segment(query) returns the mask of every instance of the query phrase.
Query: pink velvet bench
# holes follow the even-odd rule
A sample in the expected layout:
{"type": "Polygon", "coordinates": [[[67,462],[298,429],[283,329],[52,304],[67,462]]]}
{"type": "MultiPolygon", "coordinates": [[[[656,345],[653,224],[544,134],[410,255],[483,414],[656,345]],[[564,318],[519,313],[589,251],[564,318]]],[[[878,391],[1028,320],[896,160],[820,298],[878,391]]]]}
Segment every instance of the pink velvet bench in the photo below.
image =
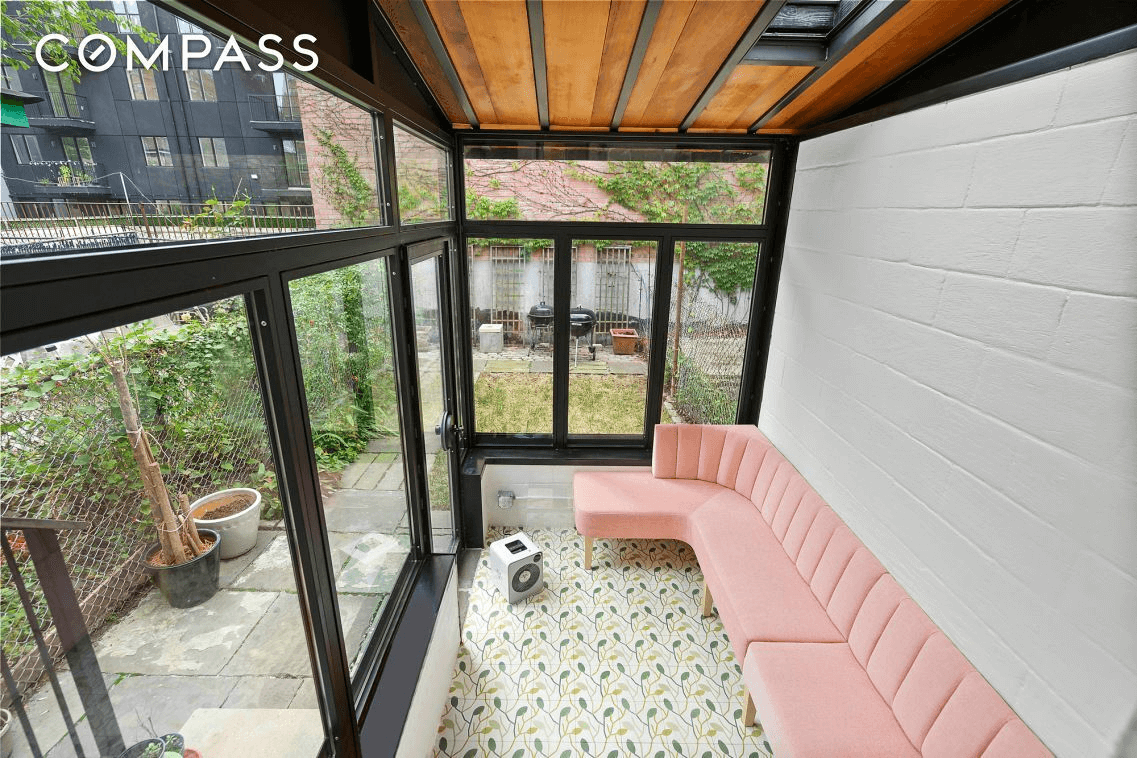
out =
{"type": "Polygon", "coordinates": [[[704,575],[703,615],[712,614],[712,597],[742,670],[747,693],[743,721],[753,725],[757,713],[777,758],[905,758],[909,756],[968,758],[1032,758],[1052,755],[867,549],[755,426],[656,426],[652,469],[637,472],[593,470],[578,472],[574,478],[575,524],[585,543],[584,565],[591,570],[595,537],[681,539],[693,547],[704,575]]]}

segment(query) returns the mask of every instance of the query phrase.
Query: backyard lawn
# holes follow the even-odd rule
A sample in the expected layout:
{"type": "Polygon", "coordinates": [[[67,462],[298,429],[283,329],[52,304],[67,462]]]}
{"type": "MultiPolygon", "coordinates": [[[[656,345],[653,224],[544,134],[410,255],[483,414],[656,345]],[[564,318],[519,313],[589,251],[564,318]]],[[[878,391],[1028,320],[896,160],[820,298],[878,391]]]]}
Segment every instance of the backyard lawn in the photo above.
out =
{"type": "MultiPolygon", "coordinates": [[[[483,433],[535,434],[552,434],[552,374],[505,373],[501,374],[482,374],[475,383],[474,390],[477,431],[483,433]]],[[[640,435],[643,431],[646,376],[572,374],[569,385],[569,433],[574,434],[640,435]]],[[[661,416],[664,423],[672,423],[666,408],[661,416]]]]}

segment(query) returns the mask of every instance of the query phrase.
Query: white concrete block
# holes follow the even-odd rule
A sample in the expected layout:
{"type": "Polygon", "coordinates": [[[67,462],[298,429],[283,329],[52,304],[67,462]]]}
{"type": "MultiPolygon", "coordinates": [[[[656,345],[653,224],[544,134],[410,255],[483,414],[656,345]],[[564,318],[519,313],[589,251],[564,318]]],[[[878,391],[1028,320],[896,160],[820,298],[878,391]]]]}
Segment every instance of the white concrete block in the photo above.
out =
{"type": "Polygon", "coordinates": [[[956,468],[948,476],[941,493],[931,493],[926,500],[940,516],[975,541],[976,545],[1032,592],[1043,598],[1049,597],[1069,582],[1080,546],[1070,541],[1059,529],[1042,521],[1020,504],[1013,501],[967,472],[956,468]],[[1007,535],[1014,535],[1014,539],[1007,539],[1007,535]]]}
{"type": "Polygon", "coordinates": [[[968,207],[1021,207],[1087,205],[1096,203],[1102,195],[1102,188],[1110,174],[1126,124],[1117,120],[995,139],[979,145],[975,153],[975,170],[965,199],[968,207]]]}
{"type": "Polygon", "coordinates": [[[857,207],[914,208],[953,208],[962,206],[968,193],[976,151],[970,146],[950,147],[886,157],[862,165],[867,178],[872,178],[862,186],[846,184],[842,193],[847,203],[857,207]]]}
{"type": "Polygon", "coordinates": [[[946,277],[933,325],[946,331],[1036,357],[1045,357],[1057,327],[1067,293],[1062,290],[989,277],[952,273],[946,277]]]}
{"type": "Polygon", "coordinates": [[[1103,758],[1121,758],[1114,754],[1106,739],[1084,719],[1080,709],[1064,698],[1064,693],[1056,691],[1053,687],[1033,673],[1028,673],[1026,680],[1017,696],[1008,702],[1054,754],[1060,758],[1073,758],[1095,756],[1103,758]]]}
{"type": "Polygon", "coordinates": [[[1137,206],[1137,121],[1130,120],[1128,128],[1100,200],[1101,204],[1116,206],[1137,206]]]}
{"type": "Polygon", "coordinates": [[[977,407],[1032,435],[1064,449],[1108,471],[1132,471],[1132,462],[1137,459],[1137,393],[1119,389],[1109,384],[1060,369],[1047,370],[1047,364],[996,351],[990,351],[978,371],[974,400],[977,407]]]}
{"type": "Polygon", "coordinates": [[[1008,271],[1025,213],[1020,210],[1005,210],[954,209],[950,210],[893,211],[887,222],[888,245],[901,244],[908,250],[907,260],[917,265],[982,274],[1003,275],[1008,271]]]}
{"type": "Polygon", "coordinates": [[[996,137],[1040,131],[1051,126],[1068,76],[1068,71],[1062,70],[978,93],[947,102],[943,118],[944,127],[931,137],[928,144],[943,144],[941,140],[948,140],[947,144],[965,144],[983,141],[996,137]]]}
{"type": "Polygon", "coordinates": [[[1137,298],[1105,296],[1075,292],[1070,295],[1063,311],[1059,325],[1046,356],[1047,360],[1065,367],[1095,375],[1122,387],[1137,389],[1137,298]]]}
{"type": "Polygon", "coordinates": [[[1090,551],[1082,551],[1074,565],[1071,578],[1058,599],[1060,609],[1066,617],[1072,619],[1075,626],[1117,659],[1131,671],[1137,672],[1137,581],[1137,577],[1119,570],[1116,566],[1090,551]]]}
{"type": "Polygon", "coordinates": [[[1137,55],[1133,50],[1073,67],[1068,73],[1065,89],[1060,100],[1054,122],[1058,126],[1077,123],[1082,123],[1137,113],[1137,55]]]}
{"type": "Polygon", "coordinates": [[[865,261],[847,279],[846,294],[848,299],[900,317],[924,323],[931,323],[936,313],[945,276],[942,270],[914,266],[906,264],[868,259],[857,259],[865,261]]]}
{"type": "Polygon", "coordinates": [[[1007,276],[1015,279],[1107,294],[1137,295],[1137,214],[1130,208],[1100,208],[1039,209],[1027,211],[1007,276]]]}

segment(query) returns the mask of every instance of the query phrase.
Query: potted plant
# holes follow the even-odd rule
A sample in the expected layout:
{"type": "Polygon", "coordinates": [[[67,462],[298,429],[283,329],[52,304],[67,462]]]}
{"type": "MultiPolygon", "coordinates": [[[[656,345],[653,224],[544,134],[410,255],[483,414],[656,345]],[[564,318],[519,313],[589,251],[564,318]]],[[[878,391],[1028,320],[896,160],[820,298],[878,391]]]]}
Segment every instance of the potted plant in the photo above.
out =
{"type": "Polygon", "coordinates": [[[188,509],[197,527],[215,531],[222,536],[220,559],[230,559],[244,554],[253,548],[256,543],[262,507],[262,498],[257,490],[249,488],[232,488],[213,493],[197,500],[188,509]]]}
{"type": "Polygon", "coordinates": [[[133,744],[121,753],[118,758],[162,758],[165,751],[165,743],[161,738],[155,737],[151,737],[133,744]]]}
{"type": "Polygon", "coordinates": [[[188,498],[179,497],[181,513],[176,515],[160,468],[151,449],[148,436],[141,423],[137,402],[130,390],[127,378],[128,368],[125,350],[113,348],[105,338],[90,341],[110,371],[131,450],[137,464],[157,536],[157,543],[143,554],[143,568],[152,578],[170,605],[177,608],[191,607],[207,600],[215,594],[219,585],[220,535],[216,532],[204,529],[199,532],[189,512],[188,498]]]}

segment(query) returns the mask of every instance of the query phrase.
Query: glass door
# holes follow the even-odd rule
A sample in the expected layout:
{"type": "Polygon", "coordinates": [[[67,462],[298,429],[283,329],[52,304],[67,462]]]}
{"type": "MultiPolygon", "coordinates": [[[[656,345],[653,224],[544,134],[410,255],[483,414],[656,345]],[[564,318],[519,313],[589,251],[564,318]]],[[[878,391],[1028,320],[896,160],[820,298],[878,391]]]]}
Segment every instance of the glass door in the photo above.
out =
{"type": "Polygon", "coordinates": [[[443,244],[439,241],[411,251],[411,285],[414,335],[418,370],[419,396],[429,500],[432,552],[446,553],[455,551],[460,533],[456,497],[461,428],[456,415],[457,408],[454,377],[454,356],[449,303],[448,260],[443,244]]]}

